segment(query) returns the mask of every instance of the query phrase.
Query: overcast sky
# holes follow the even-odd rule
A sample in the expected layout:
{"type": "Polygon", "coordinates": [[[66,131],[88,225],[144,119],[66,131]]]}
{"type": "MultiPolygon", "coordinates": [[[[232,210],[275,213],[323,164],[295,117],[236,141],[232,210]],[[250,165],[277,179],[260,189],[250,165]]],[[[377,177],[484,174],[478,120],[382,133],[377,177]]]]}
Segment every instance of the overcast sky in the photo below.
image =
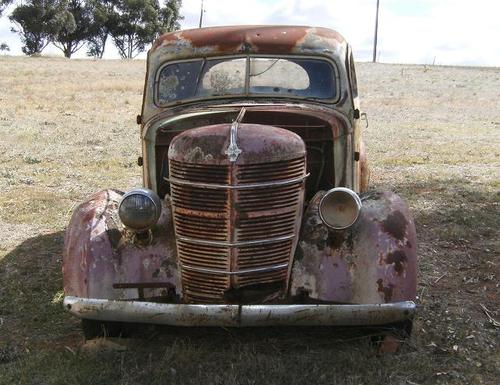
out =
{"type": "MultiPolygon", "coordinates": [[[[394,63],[410,63],[462,65],[500,66],[500,1],[496,0],[380,0],[379,31],[379,61],[394,63]]],[[[246,24],[280,24],[322,26],[338,30],[352,44],[357,61],[371,61],[373,40],[376,0],[204,0],[205,10],[203,26],[246,24]]],[[[183,0],[182,14],[185,18],[181,23],[183,29],[198,27],[201,0],[183,0]]],[[[0,21],[0,43],[5,42],[11,47],[11,54],[21,54],[19,37],[10,32],[11,25],[5,14],[0,21]]],[[[116,50],[110,46],[106,53],[107,58],[117,58],[116,50]]],[[[57,48],[49,47],[44,54],[58,54],[57,48]]],[[[85,57],[85,51],[83,50],[74,57],[85,57]]]]}

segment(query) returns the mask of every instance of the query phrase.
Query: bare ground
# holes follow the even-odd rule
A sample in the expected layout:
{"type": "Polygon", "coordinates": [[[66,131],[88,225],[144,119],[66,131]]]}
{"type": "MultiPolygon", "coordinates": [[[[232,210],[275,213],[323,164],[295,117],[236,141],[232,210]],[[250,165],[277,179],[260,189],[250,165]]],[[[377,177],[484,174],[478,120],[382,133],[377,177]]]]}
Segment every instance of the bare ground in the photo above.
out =
{"type": "Polygon", "coordinates": [[[378,356],[370,343],[370,332],[346,329],[280,329],[250,330],[146,328],[127,341],[117,341],[123,348],[84,347],[79,322],[63,312],[61,305],[61,254],[63,231],[76,204],[93,192],[108,187],[127,189],[140,183],[140,170],[135,164],[140,148],[135,116],[140,110],[145,63],[141,61],[90,61],[0,57],[0,266],[0,384],[152,384],[161,383],[184,384],[377,384],[497,384],[500,377],[500,329],[490,323],[481,305],[490,310],[493,317],[500,321],[499,197],[500,177],[500,69],[370,64],[359,64],[358,73],[363,106],[371,121],[365,135],[372,168],[372,187],[393,189],[406,198],[414,211],[419,239],[419,310],[412,336],[397,355],[378,356]]]}

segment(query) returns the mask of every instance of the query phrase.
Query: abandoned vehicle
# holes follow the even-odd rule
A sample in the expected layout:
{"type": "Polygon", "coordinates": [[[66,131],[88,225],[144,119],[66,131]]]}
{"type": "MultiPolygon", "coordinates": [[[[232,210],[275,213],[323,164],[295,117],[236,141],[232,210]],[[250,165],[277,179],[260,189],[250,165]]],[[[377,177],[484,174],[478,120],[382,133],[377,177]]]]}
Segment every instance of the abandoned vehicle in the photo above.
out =
{"type": "Polygon", "coordinates": [[[142,112],[138,119],[142,148],[143,187],[125,193],[112,189],[95,193],[75,210],[65,236],[63,271],[66,310],[80,318],[87,335],[107,324],[148,323],[187,326],[358,325],[410,324],[415,311],[416,281],[416,237],[413,219],[405,202],[393,192],[368,191],[369,172],[361,132],[364,115],[360,111],[353,53],[341,34],[325,28],[277,26],[211,27],[167,33],[156,40],[148,55],[142,112]]]}

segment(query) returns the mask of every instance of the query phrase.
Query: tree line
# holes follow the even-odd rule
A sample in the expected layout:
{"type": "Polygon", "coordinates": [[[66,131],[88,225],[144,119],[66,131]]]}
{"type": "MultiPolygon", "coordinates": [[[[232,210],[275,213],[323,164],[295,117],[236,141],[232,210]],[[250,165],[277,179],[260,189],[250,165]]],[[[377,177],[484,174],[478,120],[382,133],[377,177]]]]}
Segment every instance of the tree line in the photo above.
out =
{"type": "Polygon", "coordinates": [[[179,21],[183,19],[180,13],[182,0],[31,0],[19,2],[12,0],[0,0],[0,16],[7,6],[12,3],[17,3],[9,17],[14,26],[10,29],[21,37],[22,51],[27,55],[34,55],[39,54],[51,43],[63,52],[64,56],[69,58],[76,52],[86,46],[88,56],[102,58],[108,41],[112,40],[122,58],[132,59],[142,52],[146,50],[146,46],[163,33],[180,29],[179,21]]]}

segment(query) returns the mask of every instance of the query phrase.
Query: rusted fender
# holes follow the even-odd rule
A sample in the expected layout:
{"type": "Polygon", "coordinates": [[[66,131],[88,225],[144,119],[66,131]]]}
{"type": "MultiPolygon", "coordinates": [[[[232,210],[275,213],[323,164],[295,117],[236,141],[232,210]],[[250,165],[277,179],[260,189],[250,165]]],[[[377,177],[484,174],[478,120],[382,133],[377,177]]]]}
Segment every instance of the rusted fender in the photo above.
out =
{"type": "Polygon", "coordinates": [[[117,213],[118,205],[123,193],[115,190],[104,190],[93,195],[75,210],[66,232],[63,253],[63,280],[65,295],[80,297],[106,299],[136,299],[171,296],[181,292],[180,277],[177,265],[176,248],[170,208],[162,201],[162,214],[157,224],[152,230],[150,237],[139,238],[123,228],[117,213]]]}
{"type": "Polygon", "coordinates": [[[325,192],[320,192],[312,200],[304,216],[302,230],[292,272],[291,296],[307,296],[312,300],[357,304],[368,303],[385,303],[416,300],[416,233],[413,219],[405,202],[397,195],[391,192],[375,193],[366,193],[361,195],[363,206],[358,221],[349,229],[342,231],[331,231],[321,221],[318,212],[319,201],[325,192]]]}

